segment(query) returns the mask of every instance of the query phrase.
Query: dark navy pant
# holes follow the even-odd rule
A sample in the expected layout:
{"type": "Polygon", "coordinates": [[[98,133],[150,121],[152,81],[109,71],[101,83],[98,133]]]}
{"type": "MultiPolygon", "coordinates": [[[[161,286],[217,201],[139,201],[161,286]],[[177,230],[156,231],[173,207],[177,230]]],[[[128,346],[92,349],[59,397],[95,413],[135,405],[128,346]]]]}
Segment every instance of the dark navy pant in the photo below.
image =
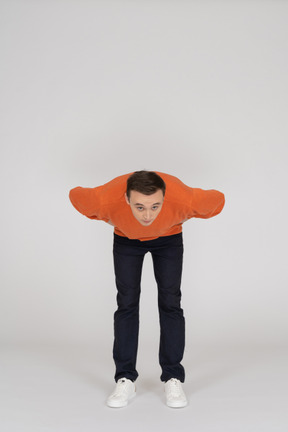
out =
{"type": "Polygon", "coordinates": [[[184,368],[180,363],[183,357],[185,341],[185,322],[182,310],[180,306],[181,298],[181,289],[180,291],[183,257],[183,248],[182,233],[147,241],[133,240],[114,234],[114,245],[113,250],[115,274],[117,290],[117,302],[118,308],[114,315],[114,337],[113,356],[116,368],[115,380],[124,377],[135,381],[138,376],[136,366],[139,326],[139,303],[142,267],[145,254],[149,251],[152,255],[155,277],[158,288],[158,302],[160,325],[160,335],[159,362],[162,369],[161,380],[166,381],[172,378],[176,378],[183,382],[185,378],[184,368]]]}

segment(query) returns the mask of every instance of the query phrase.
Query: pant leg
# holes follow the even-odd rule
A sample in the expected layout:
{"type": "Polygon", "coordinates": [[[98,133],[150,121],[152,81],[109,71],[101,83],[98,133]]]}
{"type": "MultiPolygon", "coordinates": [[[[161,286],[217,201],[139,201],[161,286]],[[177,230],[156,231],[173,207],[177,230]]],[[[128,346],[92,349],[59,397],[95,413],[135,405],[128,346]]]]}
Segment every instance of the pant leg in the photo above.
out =
{"type": "Polygon", "coordinates": [[[140,247],[138,240],[131,240],[114,235],[114,244],[113,251],[115,275],[117,291],[117,302],[118,308],[114,315],[114,336],[113,357],[116,369],[115,378],[116,383],[119,378],[125,377],[134,381],[137,379],[138,375],[136,368],[136,364],[138,345],[139,321],[139,303],[141,287],[141,278],[144,256],[147,251],[142,247],[140,247]]]}
{"type": "Polygon", "coordinates": [[[161,380],[166,381],[172,378],[177,378],[183,383],[185,379],[185,372],[181,362],[183,357],[185,344],[185,321],[181,304],[181,284],[183,257],[183,246],[182,233],[176,235],[161,238],[161,243],[155,248],[151,250],[153,260],[155,277],[158,285],[158,301],[160,325],[160,337],[159,360],[162,371],[161,380]]]}

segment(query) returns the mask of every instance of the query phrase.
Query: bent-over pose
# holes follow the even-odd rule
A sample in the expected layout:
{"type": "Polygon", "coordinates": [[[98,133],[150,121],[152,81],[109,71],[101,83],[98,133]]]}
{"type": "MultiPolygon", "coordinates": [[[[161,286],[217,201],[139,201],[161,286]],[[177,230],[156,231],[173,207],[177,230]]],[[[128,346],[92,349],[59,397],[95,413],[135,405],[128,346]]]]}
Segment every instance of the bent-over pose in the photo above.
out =
{"type": "Polygon", "coordinates": [[[158,288],[158,303],[160,322],[160,335],[159,362],[162,370],[161,379],[164,383],[167,406],[176,408],[187,406],[187,399],[182,387],[185,377],[185,372],[181,362],[183,357],[185,341],[185,322],[181,305],[181,281],[183,256],[182,223],[191,218],[210,218],[220,213],[224,205],[224,195],[216,190],[205,190],[198,188],[191,188],[172,175],[150,171],[137,171],[133,173],[122,175],[103,185],[93,188],[76,187],[70,191],[70,199],[74,207],[81,213],[91,219],[102,220],[114,226],[114,243],[113,247],[114,267],[117,290],[117,310],[114,315],[114,337],[113,356],[116,368],[115,376],[116,388],[107,401],[109,407],[124,407],[136,393],[135,381],[138,376],[136,366],[139,326],[139,303],[142,265],[145,254],[151,252],[155,277],[158,288]]]}

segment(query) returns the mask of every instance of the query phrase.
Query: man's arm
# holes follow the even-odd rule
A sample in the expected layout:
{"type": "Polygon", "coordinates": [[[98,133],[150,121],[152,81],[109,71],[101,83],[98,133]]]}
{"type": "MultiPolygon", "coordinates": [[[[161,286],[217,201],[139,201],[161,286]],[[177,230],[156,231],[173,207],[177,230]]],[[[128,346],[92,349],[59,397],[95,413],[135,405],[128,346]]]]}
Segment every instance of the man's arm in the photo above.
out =
{"type": "Polygon", "coordinates": [[[191,213],[190,217],[202,218],[206,219],[215,216],[221,212],[224,206],[225,202],[225,197],[223,193],[216,190],[205,190],[198,188],[191,188],[192,199],[190,203],[191,213]]]}
{"type": "Polygon", "coordinates": [[[71,190],[69,194],[70,201],[77,211],[91,219],[103,219],[99,217],[100,209],[100,194],[101,186],[94,188],[89,188],[77,187],[71,190]]]}

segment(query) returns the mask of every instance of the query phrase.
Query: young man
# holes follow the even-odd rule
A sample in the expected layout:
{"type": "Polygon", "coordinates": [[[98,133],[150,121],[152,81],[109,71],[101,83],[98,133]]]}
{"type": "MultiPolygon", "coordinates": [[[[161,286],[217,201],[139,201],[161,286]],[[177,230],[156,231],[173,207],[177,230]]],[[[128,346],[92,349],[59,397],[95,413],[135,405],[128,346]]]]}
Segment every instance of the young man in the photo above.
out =
{"type": "Polygon", "coordinates": [[[180,288],[182,271],[183,250],[182,233],[182,223],[191,218],[210,218],[220,213],[225,203],[224,194],[215,190],[204,190],[187,186],[175,177],[167,174],[149,171],[139,171],[118,177],[103,185],[93,188],[76,187],[70,191],[70,199],[75,208],[81,213],[91,219],[102,220],[114,226],[114,244],[113,251],[117,293],[117,302],[118,308],[114,316],[114,337],[113,356],[116,368],[115,376],[116,388],[107,401],[109,407],[122,407],[127,405],[129,399],[136,395],[135,381],[138,376],[136,364],[139,324],[139,304],[142,264],[146,253],[151,252],[155,277],[158,288],[158,303],[160,322],[160,335],[159,362],[162,370],[161,379],[165,384],[166,402],[169,407],[177,408],[187,406],[187,400],[181,384],[185,378],[185,372],[181,363],[183,356],[185,341],[185,322],[181,305],[181,292],[180,288]]]}

